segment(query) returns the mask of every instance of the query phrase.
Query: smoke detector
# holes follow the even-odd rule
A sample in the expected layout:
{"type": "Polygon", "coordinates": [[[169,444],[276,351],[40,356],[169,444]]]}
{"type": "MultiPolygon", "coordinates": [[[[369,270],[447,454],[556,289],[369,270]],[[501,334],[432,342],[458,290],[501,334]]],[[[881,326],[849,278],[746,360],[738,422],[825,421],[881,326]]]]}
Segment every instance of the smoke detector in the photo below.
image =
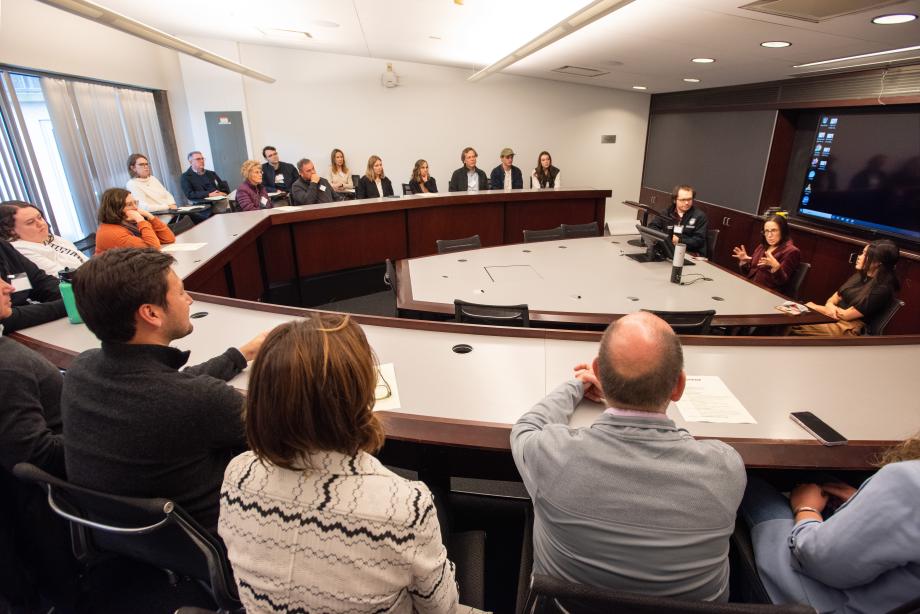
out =
{"type": "Polygon", "coordinates": [[[399,84],[399,79],[398,75],[394,72],[392,64],[388,62],[386,70],[381,76],[381,83],[384,87],[389,88],[396,88],[399,84]]]}

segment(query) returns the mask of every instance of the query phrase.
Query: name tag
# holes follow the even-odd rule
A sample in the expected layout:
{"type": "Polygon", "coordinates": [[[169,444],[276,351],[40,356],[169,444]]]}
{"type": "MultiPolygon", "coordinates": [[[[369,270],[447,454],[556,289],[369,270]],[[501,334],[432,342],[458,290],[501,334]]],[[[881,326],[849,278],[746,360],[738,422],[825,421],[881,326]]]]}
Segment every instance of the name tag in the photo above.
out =
{"type": "Polygon", "coordinates": [[[268,203],[268,199],[265,197],[261,197],[261,204],[264,208],[268,203]]]}
{"type": "Polygon", "coordinates": [[[675,225],[673,228],[673,233],[676,234],[682,234],[684,227],[683,225],[675,225]]]}
{"type": "Polygon", "coordinates": [[[319,190],[322,191],[326,191],[326,186],[322,184],[319,185],[319,190]]]}
{"type": "Polygon", "coordinates": [[[282,183],[286,180],[285,179],[283,174],[276,174],[275,177],[275,183],[282,183]]]}
{"type": "Polygon", "coordinates": [[[14,276],[10,276],[9,281],[13,288],[14,293],[31,290],[32,288],[30,281],[26,273],[23,272],[14,276]]]}

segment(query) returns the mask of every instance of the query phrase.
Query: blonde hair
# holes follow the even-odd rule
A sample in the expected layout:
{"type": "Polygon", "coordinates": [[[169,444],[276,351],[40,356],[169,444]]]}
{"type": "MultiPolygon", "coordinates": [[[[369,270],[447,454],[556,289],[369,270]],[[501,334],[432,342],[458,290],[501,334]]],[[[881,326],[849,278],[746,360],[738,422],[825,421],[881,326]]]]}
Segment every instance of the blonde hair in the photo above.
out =
{"type": "Polygon", "coordinates": [[[901,443],[882,452],[875,465],[881,467],[890,463],[914,460],[920,460],[920,432],[901,443]]]}
{"type": "Polygon", "coordinates": [[[261,168],[261,162],[254,160],[246,160],[242,165],[240,170],[241,174],[243,180],[248,181],[250,174],[254,168],[261,168]]]}
{"type": "Polygon", "coordinates": [[[341,168],[341,172],[346,175],[349,175],[349,170],[345,156],[344,152],[340,149],[336,148],[331,151],[330,157],[331,164],[330,169],[330,173],[333,174],[337,172],[338,170],[335,159],[337,153],[342,153],[343,162],[341,168]]]}
{"type": "MultiPolygon", "coordinates": [[[[376,181],[377,177],[375,176],[373,168],[376,162],[380,160],[382,164],[382,158],[376,155],[371,155],[368,160],[365,176],[371,181],[376,181]]],[[[385,173],[381,173],[381,179],[385,178],[385,173]]]]}

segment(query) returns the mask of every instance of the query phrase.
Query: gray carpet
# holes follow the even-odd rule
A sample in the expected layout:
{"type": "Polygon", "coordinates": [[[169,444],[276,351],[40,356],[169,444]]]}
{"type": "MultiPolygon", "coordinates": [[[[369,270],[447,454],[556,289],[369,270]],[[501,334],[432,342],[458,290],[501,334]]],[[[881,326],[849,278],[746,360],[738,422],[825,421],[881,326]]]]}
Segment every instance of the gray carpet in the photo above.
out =
{"type": "Polygon", "coordinates": [[[396,313],[396,308],[395,299],[390,291],[384,291],[358,297],[336,301],[316,306],[316,309],[340,312],[393,317],[396,313]]]}

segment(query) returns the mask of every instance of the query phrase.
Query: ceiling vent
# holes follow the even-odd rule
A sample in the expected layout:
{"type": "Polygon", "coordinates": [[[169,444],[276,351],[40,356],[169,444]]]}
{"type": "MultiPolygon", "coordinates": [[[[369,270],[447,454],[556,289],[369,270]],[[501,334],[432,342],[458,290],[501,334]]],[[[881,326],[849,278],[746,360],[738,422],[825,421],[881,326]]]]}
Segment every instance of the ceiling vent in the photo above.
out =
{"type": "Polygon", "coordinates": [[[756,0],[740,7],[740,8],[776,16],[806,21],[814,23],[820,23],[836,17],[878,9],[885,6],[899,3],[902,0],[756,0]]]}
{"type": "Polygon", "coordinates": [[[553,72],[575,76],[586,77],[594,77],[609,74],[609,71],[605,71],[597,69],[573,66],[566,65],[552,70],[553,72]]]}

